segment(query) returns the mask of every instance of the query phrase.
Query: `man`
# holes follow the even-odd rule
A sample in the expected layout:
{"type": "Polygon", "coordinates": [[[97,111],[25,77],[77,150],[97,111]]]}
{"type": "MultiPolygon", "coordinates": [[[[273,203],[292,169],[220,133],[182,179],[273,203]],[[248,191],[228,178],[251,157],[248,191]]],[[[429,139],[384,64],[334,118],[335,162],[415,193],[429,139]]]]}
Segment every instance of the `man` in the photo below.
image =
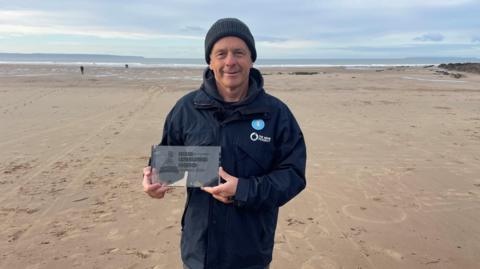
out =
{"type": "MultiPolygon", "coordinates": [[[[257,269],[268,267],[272,259],[275,232],[279,208],[305,188],[305,174],[306,150],[303,135],[296,121],[286,105],[276,98],[266,93],[263,88],[263,79],[259,71],[252,66],[257,57],[254,39],[248,27],[238,19],[224,18],[214,23],[205,37],[205,59],[209,65],[204,72],[202,84],[199,89],[188,94],[179,100],[166,118],[161,145],[209,146],[214,145],[221,146],[221,167],[218,174],[225,182],[215,187],[195,188],[187,188],[187,199],[181,223],[182,227],[181,251],[184,268],[257,269]]],[[[145,192],[154,198],[163,198],[169,187],[159,184],[151,184],[150,167],[145,167],[143,184],[145,192]]]]}

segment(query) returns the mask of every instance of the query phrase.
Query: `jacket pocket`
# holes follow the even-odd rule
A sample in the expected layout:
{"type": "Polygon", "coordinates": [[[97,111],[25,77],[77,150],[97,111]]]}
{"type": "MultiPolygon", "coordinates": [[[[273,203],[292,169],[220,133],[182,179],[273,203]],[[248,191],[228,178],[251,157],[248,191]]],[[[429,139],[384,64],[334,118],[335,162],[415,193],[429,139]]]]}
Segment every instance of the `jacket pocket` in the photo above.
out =
{"type": "Polygon", "coordinates": [[[271,258],[274,242],[274,235],[276,220],[271,218],[276,216],[268,212],[264,212],[244,210],[238,210],[233,207],[229,213],[229,219],[226,227],[229,232],[226,234],[224,260],[228,261],[236,264],[229,264],[223,268],[255,268],[260,264],[264,264],[271,258]]]}

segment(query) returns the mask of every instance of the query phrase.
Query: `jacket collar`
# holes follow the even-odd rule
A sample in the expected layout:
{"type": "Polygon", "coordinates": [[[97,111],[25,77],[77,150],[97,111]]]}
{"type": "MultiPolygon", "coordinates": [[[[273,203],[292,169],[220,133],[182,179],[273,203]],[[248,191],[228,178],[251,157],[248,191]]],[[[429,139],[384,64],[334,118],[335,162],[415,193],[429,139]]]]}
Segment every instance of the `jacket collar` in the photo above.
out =
{"type": "Polygon", "coordinates": [[[229,103],[225,102],[218,92],[213,72],[208,67],[204,70],[203,77],[203,82],[201,86],[194,99],[194,104],[197,109],[222,108],[229,106],[233,108],[237,108],[246,106],[251,103],[255,100],[257,96],[264,93],[263,84],[263,78],[259,70],[252,68],[250,69],[249,82],[249,86],[247,94],[245,98],[238,102],[234,103],[229,103]]]}

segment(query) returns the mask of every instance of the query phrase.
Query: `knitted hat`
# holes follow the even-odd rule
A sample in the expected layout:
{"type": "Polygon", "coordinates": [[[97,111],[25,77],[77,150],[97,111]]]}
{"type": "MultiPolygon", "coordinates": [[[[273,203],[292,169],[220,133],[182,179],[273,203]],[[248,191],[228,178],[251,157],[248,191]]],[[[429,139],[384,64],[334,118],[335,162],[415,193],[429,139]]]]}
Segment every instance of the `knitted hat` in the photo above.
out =
{"type": "Polygon", "coordinates": [[[253,36],[250,31],[247,25],[238,19],[234,18],[224,18],[220,19],[213,24],[207,33],[205,40],[205,58],[207,63],[210,64],[210,54],[213,47],[216,42],[223,37],[232,36],[238,37],[244,41],[248,47],[251,53],[252,62],[255,62],[256,58],[256,54],[255,43],[253,36]]]}

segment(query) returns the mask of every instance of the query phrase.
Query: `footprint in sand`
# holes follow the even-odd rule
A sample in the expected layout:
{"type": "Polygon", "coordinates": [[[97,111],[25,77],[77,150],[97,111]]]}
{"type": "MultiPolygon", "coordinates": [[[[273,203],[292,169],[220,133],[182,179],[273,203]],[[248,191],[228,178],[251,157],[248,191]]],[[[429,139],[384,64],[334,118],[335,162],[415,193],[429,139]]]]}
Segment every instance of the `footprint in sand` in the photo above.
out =
{"type": "Polygon", "coordinates": [[[331,236],[331,235],[330,231],[326,228],[320,225],[316,224],[317,225],[308,225],[305,230],[304,233],[312,236],[317,236],[323,238],[327,238],[331,236]]]}
{"type": "Polygon", "coordinates": [[[42,264],[41,263],[37,263],[39,264],[28,265],[24,268],[26,269],[37,269],[42,268],[42,264]]]}
{"type": "Polygon", "coordinates": [[[349,204],[342,207],[342,212],[349,217],[355,220],[372,223],[381,224],[399,223],[404,221],[407,217],[407,214],[403,210],[399,208],[380,206],[364,206],[353,204],[349,204]]]}
{"type": "Polygon", "coordinates": [[[124,238],[124,236],[123,235],[119,233],[119,229],[113,229],[108,233],[107,238],[108,239],[113,241],[114,240],[119,240],[124,238]]]}
{"type": "Polygon", "coordinates": [[[278,255],[283,259],[284,259],[289,262],[293,262],[295,258],[296,257],[289,252],[278,248],[275,250],[278,255]]]}
{"type": "Polygon", "coordinates": [[[286,233],[287,237],[291,237],[299,239],[301,239],[305,238],[305,235],[303,233],[293,230],[286,229],[285,231],[285,235],[286,233]]]}
{"type": "Polygon", "coordinates": [[[171,214],[174,215],[179,215],[184,211],[181,209],[173,209],[172,211],[171,209],[171,214]]]}
{"type": "Polygon", "coordinates": [[[301,269],[336,269],[341,267],[332,259],[327,257],[321,256],[317,255],[319,256],[314,256],[312,257],[302,264],[301,269]]]}
{"type": "Polygon", "coordinates": [[[402,261],[404,259],[404,255],[403,254],[392,249],[385,248],[377,245],[371,244],[364,242],[361,246],[362,252],[364,252],[364,254],[371,255],[375,254],[379,255],[383,255],[389,257],[394,260],[398,262],[402,261]]]}

